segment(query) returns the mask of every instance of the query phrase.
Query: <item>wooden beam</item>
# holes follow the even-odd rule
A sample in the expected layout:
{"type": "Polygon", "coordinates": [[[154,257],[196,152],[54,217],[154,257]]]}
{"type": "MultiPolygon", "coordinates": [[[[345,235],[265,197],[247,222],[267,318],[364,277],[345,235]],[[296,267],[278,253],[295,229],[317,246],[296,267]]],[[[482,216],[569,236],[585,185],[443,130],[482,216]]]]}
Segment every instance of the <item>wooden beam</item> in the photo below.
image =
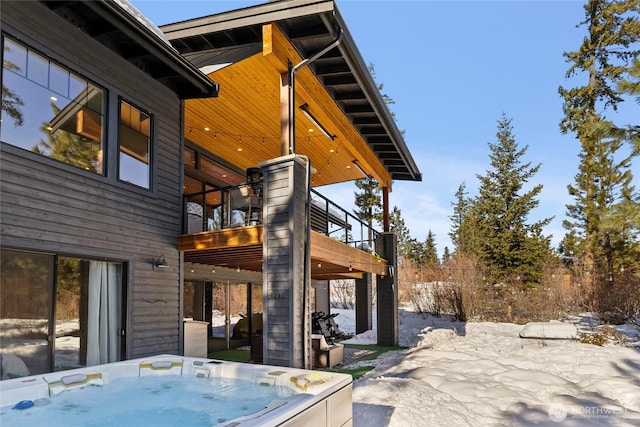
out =
{"type": "MultiPolygon", "coordinates": [[[[296,73],[296,87],[302,100],[296,101],[296,107],[306,102],[310,105],[315,116],[323,123],[331,123],[335,128],[335,132],[342,143],[343,147],[378,181],[381,186],[388,186],[391,181],[391,176],[360,134],[313,73],[309,67],[303,67],[296,73]]],[[[289,63],[298,64],[303,60],[283,32],[274,24],[265,24],[263,28],[263,55],[280,74],[288,72],[289,63]]]]}
{"type": "MultiPolygon", "coordinates": [[[[185,251],[185,261],[208,265],[223,265],[255,271],[260,271],[262,266],[261,259],[263,239],[263,226],[250,226],[197,233],[178,236],[178,251],[185,251]]],[[[329,279],[342,278],[361,278],[363,273],[367,272],[382,276],[386,274],[388,261],[320,233],[311,231],[311,240],[312,278],[319,280],[323,278],[329,279]]]]}
{"type": "Polygon", "coordinates": [[[263,226],[247,226],[249,227],[231,228],[213,232],[204,232],[178,236],[178,251],[194,251],[218,248],[248,246],[258,244],[262,244],[263,238],[263,226]]]}
{"type": "Polygon", "coordinates": [[[101,141],[102,137],[102,119],[99,114],[83,107],[77,114],[76,119],[76,133],[95,141],[101,141]]]}
{"type": "Polygon", "coordinates": [[[343,243],[335,239],[311,230],[311,257],[312,259],[348,268],[351,267],[353,271],[370,272],[379,275],[385,275],[387,268],[387,261],[362,250],[353,247],[343,243]]]}
{"type": "Polygon", "coordinates": [[[285,156],[289,154],[289,150],[293,141],[290,140],[290,126],[292,126],[292,121],[289,115],[289,71],[280,74],[280,142],[281,140],[280,149],[280,155],[285,156]]]}

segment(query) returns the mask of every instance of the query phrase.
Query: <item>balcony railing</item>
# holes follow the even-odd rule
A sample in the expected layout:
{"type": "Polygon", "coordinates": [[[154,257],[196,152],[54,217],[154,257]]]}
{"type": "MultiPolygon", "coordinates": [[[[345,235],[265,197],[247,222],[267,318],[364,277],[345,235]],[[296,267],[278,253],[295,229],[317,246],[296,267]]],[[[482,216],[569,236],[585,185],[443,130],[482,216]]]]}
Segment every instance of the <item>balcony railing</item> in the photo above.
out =
{"type": "MultiPolygon", "coordinates": [[[[251,225],[258,225],[262,223],[262,205],[261,188],[251,184],[243,184],[184,195],[184,233],[188,234],[206,231],[214,231],[251,225]]],[[[374,245],[378,232],[351,213],[336,204],[315,190],[311,190],[310,217],[310,225],[313,230],[365,251],[374,252],[374,245]]]]}

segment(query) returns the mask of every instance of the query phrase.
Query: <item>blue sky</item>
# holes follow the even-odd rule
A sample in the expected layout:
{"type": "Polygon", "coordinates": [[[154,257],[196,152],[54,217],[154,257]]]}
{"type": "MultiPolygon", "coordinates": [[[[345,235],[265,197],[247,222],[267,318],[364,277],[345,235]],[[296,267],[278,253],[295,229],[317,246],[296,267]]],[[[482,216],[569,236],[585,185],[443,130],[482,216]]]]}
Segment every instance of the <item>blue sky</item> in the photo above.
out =
{"type": "MultiPolygon", "coordinates": [[[[564,234],[561,223],[565,216],[565,205],[572,202],[565,189],[577,172],[579,144],[572,135],[561,135],[558,125],[563,116],[558,86],[572,87],[584,83],[586,76],[564,79],[568,66],[561,53],[578,49],[586,30],[575,26],[585,18],[581,1],[459,1],[337,0],[337,4],[366,63],[374,63],[376,82],[383,84],[383,92],[396,102],[389,107],[396,115],[398,128],[405,131],[405,140],[423,176],[423,182],[395,182],[390,197],[390,206],[398,206],[413,237],[424,241],[429,229],[435,234],[438,251],[442,253],[445,246],[453,249],[448,235],[453,204],[458,186],[465,182],[470,195],[476,195],[478,174],[484,175],[489,167],[489,142],[496,142],[497,122],[503,113],[512,119],[513,132],[520,147],[529,147],[522,161],[542,165],[530,185],[543,184],[539,207],[531,212],[530,222],[549,217],[556,217],[545,230],[555,248],[564,234]]],[[[254,1],[142,1],[131,2],[155,24],[160,25],[261,3],[254,1]]],[[[628,100],[617,113],[607,112],[607,117],[621,124],[638,123],[640,108],[637,103],[628,100]]],[[[331,189],[331,198],[343,206],[352,205],[354,186],[344,184],[331,189]]],[[[636,163],[633,169],[635,184],[639,188],[640,169],[636,163]]]]}

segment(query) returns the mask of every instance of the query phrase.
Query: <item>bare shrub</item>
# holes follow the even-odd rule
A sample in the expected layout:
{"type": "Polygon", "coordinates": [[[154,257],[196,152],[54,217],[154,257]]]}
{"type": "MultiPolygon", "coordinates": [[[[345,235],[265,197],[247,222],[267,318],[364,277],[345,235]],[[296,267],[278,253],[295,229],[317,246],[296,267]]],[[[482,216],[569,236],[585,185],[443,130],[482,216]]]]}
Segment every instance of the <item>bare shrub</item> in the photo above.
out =
{"type": "Polygon", "coordinates": [[[469,320],[506,321],[519,323],[537,320],[559,319],[584,309],[584,291],[578,282],[572,280],[572,275],[559,263],[552,263],[544,267],[541,284],[524,289],[516,279],[509,283],[488,283],[484,275],[482,267],[474,257],[457,256],[450,260],[441,268],[435,269],[417,270],[412,273],[416,280],[404,286],[404,296],[416,311],[431,313],[437,315],[447,314],[458,320],[464,321],[469,320]],[[422,277],[430,280],[420,281],[422,277]]]}
{"type": "Polygon", "coordinates": [[[79,319],[80,299],[80,295],[69,291],[65,289],[58,289],[56,300],[56,316],[58,320],[70,320],[79,319]]]}
{"type": "Polygon", "coordinates": [[[415,311],[421,313],[430,313],[438,316],[443,314],[443,300],[442,296],[444,293],[442,290],[443,284],[440,282],[431,282],[427,283],[413,283],[409,285],[406,292],[408,300],[415,311]]]}
{"type": "Polygon", "coordinates": [[[580,339],[581,343],[591,344],[599,346],[603,346],[607,344],[622,345],[620,346],[626,345],[626,336],[623,334],[610,327],[605,327],[603,329],[586,333],[581,334],[580,339]]]}
{"type": "Polygon", "coordinates": [[[627,321],[636,321],[640,316],[640,276],[627,271],[614,275],[606,275],[600,279],[595,286],[595,290],[590,294],[589,305],[592,310],[600,314],[601,319],[609,323],[623,323],[627,321]]]}
{"type": "Polygon", "coordinates": [[[446,290],[445,297],[448,307],[454,318],[454,320],[467,321],[467,316],[465,307],[464,302],[464,298],[462,290],[462,286],[456,285],[451,286],[446,290]]]}
{"type": "Polygon", "coordinates": [[[351,309],[355,308],[355,281],[350,279],[343,279],[341,280],[335,280],[331,281],[330,292],[330,305],[332,308],[345,309],[351,309]]]}
{"type": "MultiPolygon", "coordinates": [[[[247,284],[231,284],[229,292],[229,310],[231,316],[236,316],[241,314],[246,315],[247,313],[247,284]]],[[[224,310],[226,297],[225,293],[226,285],[224,282],[215,282],[212,289],[213,303],[213,310],[224,310]]],[[[262,307],[257,307],[253,306],[254,311],[258,311],[262,307]]],[[[257,297],[254,301],[258,301],[261,306],[261,303],[257,297]]]]}

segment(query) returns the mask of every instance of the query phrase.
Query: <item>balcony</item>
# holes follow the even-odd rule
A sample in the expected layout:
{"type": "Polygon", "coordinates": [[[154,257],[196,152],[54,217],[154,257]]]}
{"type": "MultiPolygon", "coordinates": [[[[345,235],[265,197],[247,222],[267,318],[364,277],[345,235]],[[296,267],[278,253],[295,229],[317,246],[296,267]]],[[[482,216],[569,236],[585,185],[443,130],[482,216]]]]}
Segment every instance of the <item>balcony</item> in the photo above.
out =
{"type": "MultiPolygon", "coordinates": [[[[262,271],[263,253],[263,232],[261,187],[259,182],[250,183],[184,195],[184,234],[178,237],[178,249],[184,253],[184,261],[196,264],[234,268],[258,272],[262,271]]],[[[361,277],[363,273],[385,274],[387,270],[387,261],[376,255],[375,244],[378,232],[350,213],[316,191],[311,189],[309,214],[311,253],[311,278],[318,280],[326,280],[361,277]]]]}

